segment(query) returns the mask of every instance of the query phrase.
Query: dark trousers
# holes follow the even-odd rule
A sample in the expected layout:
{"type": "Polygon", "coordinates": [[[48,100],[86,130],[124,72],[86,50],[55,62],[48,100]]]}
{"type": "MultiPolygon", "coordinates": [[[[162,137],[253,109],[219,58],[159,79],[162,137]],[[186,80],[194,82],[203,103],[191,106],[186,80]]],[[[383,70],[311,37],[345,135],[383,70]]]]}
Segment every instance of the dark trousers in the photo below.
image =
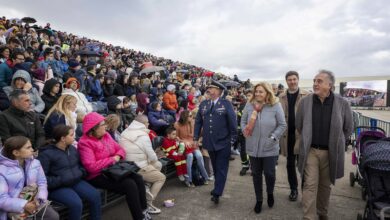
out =
{"type": "Polygon", "coordinates": [[[295,134],[288,135],[287,148],[287,167],[286,165],[287,170],[288,180],[290,187],[291,190],[297,190],[298,184],[296,168],[296,165],[297,155],[294,154],[295,136],[295,134]]]}
{"type": "Polygon", "coordinates": [[[213,194],[217,196],[222,196],[226,181],[228,172],[230,154],[231,152],[230,146],[217,151],[208,151],[209,153],[213,169],[215,178],[213,194]]]}
{"type": "Polygon", "coordinates": [[[53,200],[62,204],[69,208],[69,214],[68,218],[77,220],[82,218],[82,214],[83,207],[82,198],[89,202],[90,211],[91,215],[90,215],[92,220],[101,220],[101,199],[99,191],[97,190],[91,185],[87,182],[82,180],[70,187],[64,187],[56,189],[57,190],[50,191],[49,195],[49,199],[53,200]]]}
{"type": "Polygon", "coordinates": [[[136,220],[143,219],[144,217],[142,212],[147,208],[146,197],[146,192],[144,182],[142,176],[136,174],[132,174],[131,176],[126,178],[119,182],[116,182],[102,175],[100,175],[89,181],[94,186],[98,188],[102,188],[108,190],[123,194],[125,194],[128,207],[130,209],[133,219],[136,220]]]}
{"type": "Polygon", "coordinates": [[[250,157],[250,160],[253,177],[253,181],[256,197],[256,201],[263,201],[263,190],[262,177],[263,171],[265,177],[267,194],[273,194],[275,183],[276,176],[275,171],[276,162],[278,157],[279,156],[273,156],[269,157],[250,157]]]}
{"type": "Polygon", "coordinates": [[[240,155],[241,163],[244,168],[248,168],[249,170],[249,158],[246,152],[246,149],[245,138],[241,133],[238,137],[237,142],[239,143],[240,147],[240,155]]]}

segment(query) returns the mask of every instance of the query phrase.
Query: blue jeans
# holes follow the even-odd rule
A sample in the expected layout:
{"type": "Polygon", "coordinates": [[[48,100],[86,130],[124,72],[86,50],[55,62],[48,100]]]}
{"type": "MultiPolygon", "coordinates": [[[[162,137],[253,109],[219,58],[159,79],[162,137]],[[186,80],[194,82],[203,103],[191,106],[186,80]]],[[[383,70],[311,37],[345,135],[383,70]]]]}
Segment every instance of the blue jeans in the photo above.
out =
{"type": "Polygon", "coordinates": [[[101,199],[99,191],[87,182],[82,180],[77,183],[70,187],[64,187],[56,189],[57,190],[50,191],[49,195],[49,199],[62,204],[69,208],[69,214],[68,218],[73,220],[77,220],[81,219],[82,215],[83,204],[82,203],[82,198],[88,201],[90,209],[90,218],[93,220],[101,220],[101,199]]]}
{"type": "Polygon", "coordinates": [[[209,178],[204,165],[203,157],[199,149],[197,149],[192,152],[193,153],[187,154],[186,161],[187,168],[188,180],[190,182],[192,182],[192,169],[193,159],[195,155],[195,157],[197,161],[197,165],[202,176],[205,180],[208,180],[209,178]]]}

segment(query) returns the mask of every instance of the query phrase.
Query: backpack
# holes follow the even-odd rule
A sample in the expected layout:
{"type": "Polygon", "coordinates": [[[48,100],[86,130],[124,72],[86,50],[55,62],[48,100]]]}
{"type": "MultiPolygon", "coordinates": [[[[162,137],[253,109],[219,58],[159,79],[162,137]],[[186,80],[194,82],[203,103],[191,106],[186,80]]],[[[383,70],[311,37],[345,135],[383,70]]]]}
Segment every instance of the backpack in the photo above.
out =
{"type": "Polygon", "coordinates": [[[192,169],[192,183],[196,186],[204,185],[205,180],[204,179],[201,174],[196,162],[194,160],[194,162],[191,169],[192,169]]]}

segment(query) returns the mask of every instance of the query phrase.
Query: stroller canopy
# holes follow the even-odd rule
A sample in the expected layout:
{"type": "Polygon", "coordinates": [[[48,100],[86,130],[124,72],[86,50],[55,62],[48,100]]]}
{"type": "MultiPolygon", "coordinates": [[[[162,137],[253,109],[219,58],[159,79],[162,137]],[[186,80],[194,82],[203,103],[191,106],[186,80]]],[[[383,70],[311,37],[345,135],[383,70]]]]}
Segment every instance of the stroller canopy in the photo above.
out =
{"type": "Polygon", "coordinates": [[[367,167],[372,168],[377,170],[386,171],[390,171],[390,140],[378,140],[368,146],[365,150],[365,152],[363,156],[363,162],[362,164],[365,169],[367,167]]]}

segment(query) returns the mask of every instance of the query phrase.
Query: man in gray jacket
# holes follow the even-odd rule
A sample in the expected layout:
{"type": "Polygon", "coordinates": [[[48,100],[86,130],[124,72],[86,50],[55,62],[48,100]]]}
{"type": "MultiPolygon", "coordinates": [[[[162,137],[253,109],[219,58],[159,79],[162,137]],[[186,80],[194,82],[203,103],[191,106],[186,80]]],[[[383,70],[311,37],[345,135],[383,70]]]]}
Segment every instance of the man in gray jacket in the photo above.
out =
{"type": "Polygon", "coordinates": [[[344,176],[345,139],[352,133],[353,126],[351,109],[348,103],[340,96],[333,93],[335,81],[334,74],[330,71],[324,70],[320,70],[314,79],[313,89],[314,93],[303,98],[300,102],[296,116],[296,128],[300,136],[300,143],[298,169],[303,178],[303,185],[302,202],[304,215],[303,219],[317,219],[317,214],[320,220],[327,219],[329,201],[331,188],[330,185],[335,184],[335,180],[344,176]]]}

